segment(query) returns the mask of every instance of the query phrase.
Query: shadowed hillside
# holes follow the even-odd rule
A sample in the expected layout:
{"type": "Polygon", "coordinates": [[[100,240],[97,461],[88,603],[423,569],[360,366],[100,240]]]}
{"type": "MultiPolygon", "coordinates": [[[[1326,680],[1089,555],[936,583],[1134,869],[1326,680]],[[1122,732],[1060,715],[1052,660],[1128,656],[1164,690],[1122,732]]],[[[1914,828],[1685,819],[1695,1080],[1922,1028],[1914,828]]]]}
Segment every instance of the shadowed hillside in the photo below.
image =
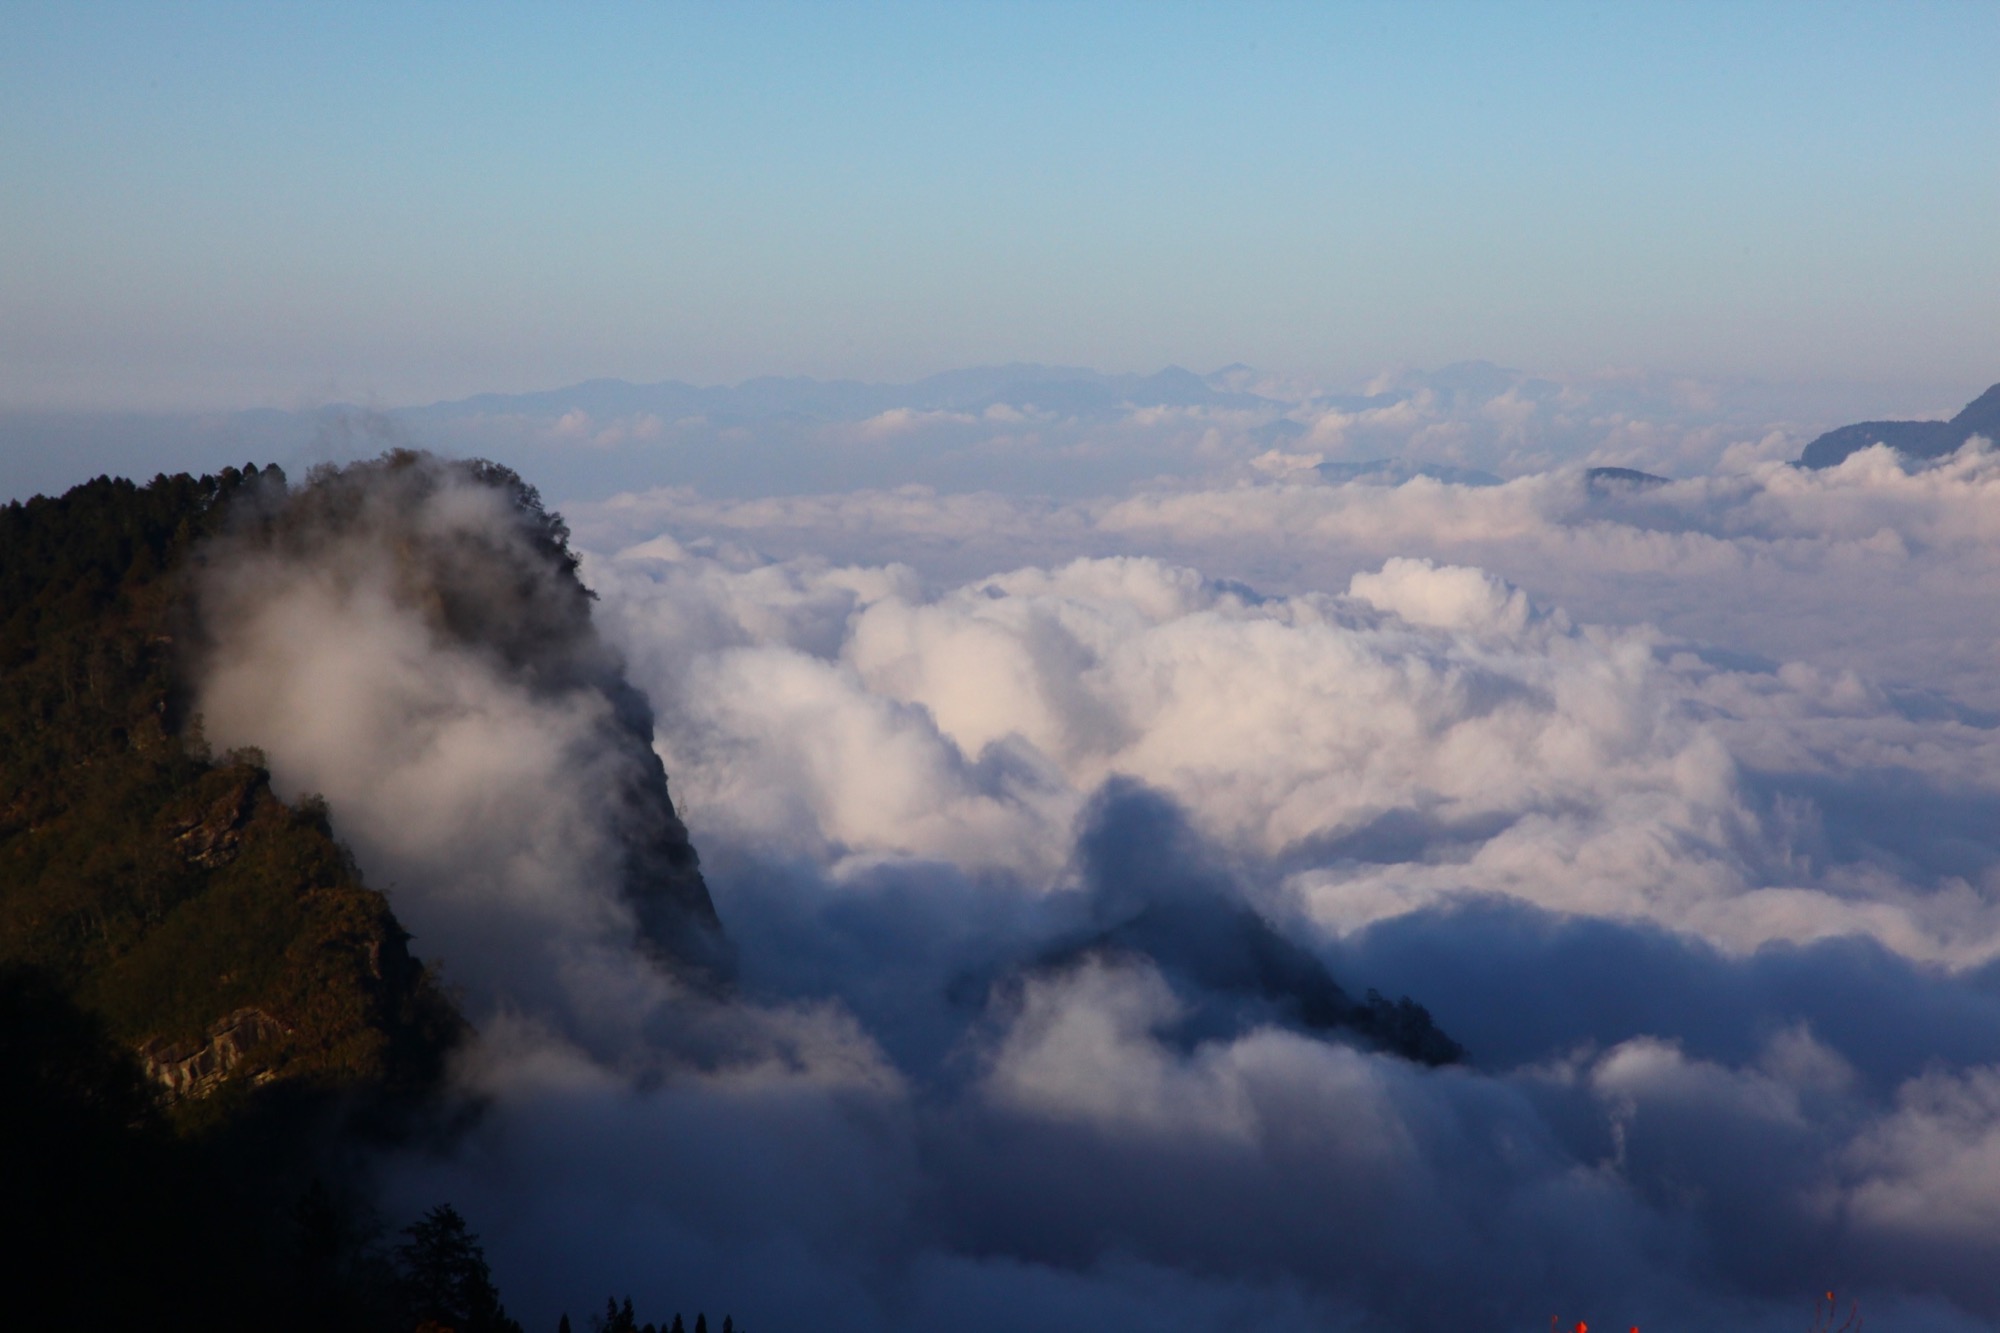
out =
{"type": "Polygon", "coordinates": [[[186,557],[247,493],[283,486],[281,474],[252,470],[199,479],[162,477],[145,487],[103,478],[60,497],[0,509],[0,793],[0,959],[41,969],[138,1055],[181,1121],[197,1121],[275,1081],[416,1095],[434,1083],[459,1024],[380,895],[368,889],[331,833],[323,804],[279,801],[255,751],[210,756],[188,711],[180,667],[188,634],[186,557]]]}
{"type": "MultiPolygon", "coordinates": [[[[39,1237],[23,1299],[62,1299],[69,1313],[131,1327],[166,1306],[218,1328],[259,1323],[306,1287],[304,1202],[318,1197],[337,1234],[365,1232],[366,1198],[324,1184],[350,1174],[353,1145],[409,1132],[429,1112],[463,1023],[379,893],[365,886],[317,800],[280,801],[256,752],[211,755],[188,711],[184,673],[190,556],[250,495],[282,489],[282,475],[254,468],[208,477],[158,477],[148,486],[106,479],[0,510],[0,1048],[13,1232],[39,1237]]],[[[287,1327],[371,1327],[394,1313],[388,1285],[351,1274],[287,1317],[287,1327]]],[[[352,1246],[318,1246],[327,1263],[347,1264],[352,1246]]]]}

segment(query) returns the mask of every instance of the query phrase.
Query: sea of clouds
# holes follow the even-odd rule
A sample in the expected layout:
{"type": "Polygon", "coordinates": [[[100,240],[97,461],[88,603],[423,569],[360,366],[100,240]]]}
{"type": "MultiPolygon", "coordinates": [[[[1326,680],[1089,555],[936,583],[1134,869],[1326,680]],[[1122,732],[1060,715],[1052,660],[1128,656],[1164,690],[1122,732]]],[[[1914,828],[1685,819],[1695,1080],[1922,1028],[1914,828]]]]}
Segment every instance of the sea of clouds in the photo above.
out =
{"type": "MultiPolygon", "coordinates": [[[[1229,443],[1212,466],[1069,498],[934,486],[744,495],[653,488],[569,507],[600,634],[653,705],[657,743],[737,957],[735,987],[717,996],[652,971],[607,872],[588,701],[539,693],[472,645],[440,643],[365,559],[339,580],[279,569],[280,596],[242,604],[213,679],[268,713],[209,716],[266,747],[281,783],[329,793],[338,830],[468,996],[482,1035],[459,1072],[487,1112],[452,1151],[402,1155],[386,1173],[395,1208],[453,1199],[481,1233],[512,1307],[535,1326],[631,1292],[644,1318],[729,1309],[744,1328],[1532,1328],[1554,1315],[1612,1326],[1802,1328],[1827,1287],[1858,1298],[1877,1327],[1972,1330],[2000,1318],[2000,697],[1989,666],[2000,629],[2000,458],[1979,444],[1924,470],[1871,450],[1826,473],[1786,466],[1796,440],[1717,438],[1701,474],[1647,489],[1590,487],[1573,456],[1491,478],[1329,470],[1307,433],[1229,443]],[[1414,996],[1471,1056],[1436,1070],[1327,1039],[1215,979],[1245,909],[1324,962],[1347,990],[1414,996]],[[1137,949],[1073,947],[1140,918],[1166,922],[1137,949]]],[[[497,523],[475,494],[441,502],[434,523],[497,523]]]]}

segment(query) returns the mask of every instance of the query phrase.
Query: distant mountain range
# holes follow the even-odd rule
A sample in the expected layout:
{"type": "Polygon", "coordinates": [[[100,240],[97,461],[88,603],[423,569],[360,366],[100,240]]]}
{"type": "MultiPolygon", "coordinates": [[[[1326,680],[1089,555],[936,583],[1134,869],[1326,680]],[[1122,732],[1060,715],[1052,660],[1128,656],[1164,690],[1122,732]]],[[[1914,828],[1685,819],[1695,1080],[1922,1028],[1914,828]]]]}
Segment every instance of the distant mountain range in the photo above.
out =
{"type": "MultiPolygon", "coordinates": [[[[1614,438],[1756,440],[1777,431],[1805,439],[1825,425],[1933,400],[1866,386],[1789,386],[1624,373],[1557,379],[1477,360],[1329,389],[1235,364],[1204,374],[1174,365],[1153,373],[1109,373],[1080,366],[1018,363],[960,368],[902,384],[769,376],[726,385],[594,379],[552,389],[491,393],[409,406],[357,403],[205,413],[106,413],[0,409],[0,498],[55,495],[92,476],[214,471],[251,457],[276,459],[295,472],[408,447],[498,460],[580,502],[670,484],[730,496],[908,485],[1027,494],[1107,493],[1156,479],[1210,474],[1236,453],[1322,454],[1321,477],[1391,484],[1419,475],[1474,485],[1596,456],[1614,438]]],[[[1870,423],[1833,433],[1809,450],[1807,463],[1821,467],[1880,437],[1912,453],[1949,452],[1970,428],[1995,433],[1990,395],[1954,422],[1870,423]]],[[[1681,457],[1675,471],[1699,470],[1699,460],[1681,457]]]]}
{"type": "Polygon", "coordinates": [[[1848,425],[1823,434],[1805,448],[1799,463],[1814,469],[1836,466],[1855,452],[1880,442],[1907,456],[1920,459],[1943,458],[1959,450],[1973,435],[2000,441],[2000,384],[1993,385],[1949,421],[1876,421],[1848,425]]]}
{"type": "Polygon", "coordinates": [[[1151,375],[1107,374],[1085,368],[1020,363],[943,372],[906,385],[793,377],[759,377],[731,386],[697,386],[676,380],[639,384],[613,379],[597,379],[554,390],[519,394],[487,394],[400,411],[409,420],[484,413],[541,416],[580,410],[601,418],[648,412],[669,419],[695,417],[753,419],[792,415],[831,420],[863,419],[891,410],[979,412],[995,406],[1038,409],[1075,417],[1105,414],[1127,407],[1229,407],[1260,409],[1280,406],[1274,400],[1230,387],[1232,367],[1208,376],[1173,366],[1151,375]]]}
{"type": "MultiPolygon", "coordinates": [[[[1478,404],[1510,391],[1525,401],[1551,401],[1563,391],[1559,384],[1479,360],[1401,375],[1393,387],[1374,393],[1312,393],[1302,396],[1252,391],[1266,379],[1240,362],[1204,375],[1175,365],[1152,374],[1107,373],[1084,367],[1022,363],[951,370],[905,384],[766,376],[731,385],[701,386],[674,380],[640,383],[603,377],[541,392],[494,393],[389,410],[388,414],[409,423],[485,416],[552,418],[578,410],[600,420],[649,413],[667,420],[701,417],[716,421],[794,417],[833,421],[861,420],[892,410],[977,414],[994,407],[1029,409],[1075,418],[1114,415],[1131,408],[1198,407],[1280,412],[1306,406],[1356,412],[1396,405],[1423,391],[1445,404],[1478,404]]],[[[352,413],[361,409],[352,404],[331,404],[304,415],[352,413]]],[[[290,417],[297,415],[264,408],[242,416],[290,417]]]]}

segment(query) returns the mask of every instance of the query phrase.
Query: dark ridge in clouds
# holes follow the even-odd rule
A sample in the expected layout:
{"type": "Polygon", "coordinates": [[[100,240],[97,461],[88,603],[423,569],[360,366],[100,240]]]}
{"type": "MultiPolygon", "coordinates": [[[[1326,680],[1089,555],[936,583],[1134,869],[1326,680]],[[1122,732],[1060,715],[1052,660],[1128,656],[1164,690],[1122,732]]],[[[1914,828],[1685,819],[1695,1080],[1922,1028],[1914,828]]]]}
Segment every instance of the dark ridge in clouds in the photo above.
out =
{"type": "Polygon", "coordinates": [[[1872,421],[1842,427],[1818,437],[1806,448],[1799,462],[1810,469],[1837,466],[1854,452],[1882,443],[1913,459],[1936,459],[1952,454],[1977,435],[1990,441],[2000,440],[2000,384],[1994,384],[1948,421],[1872,421]]]}
{"type": "Polygon", "coordinates": [[[1594,467],[1586,470],[1584,474],[1585,489],[1595,498],[1608,498],[1642,491],[1668,483],[1670,479],[1635,469],[1618,467],[1594,467]]]}
{"type": "Polygon", "coordinates": [[[1429,1013],[1406,997],[1394,1004],[1371,992],[1366,1002],[1358,1002],[1341,987],[1318,958],[1274,929],[1206,859],[1206,852],[1171,801],[1127,779],[1112,779],[1096,795],[1084,813],[1085,829],[1077,841],[1085,884],[1094,897],[1091,933],[1042,957],[1039,968],[1116,964],[1130,954],[1151,963],[1179,991],[1194,990],[1211,1003],[1195,1006],[1176,1031],[1179,1042],[1190,1046],[1280,1024],[1316,1034],[1344,1035],[1427,1065],[1448,1065],[1463,1059],[1464,1049],[1432,1023],[1429,1013]]]}

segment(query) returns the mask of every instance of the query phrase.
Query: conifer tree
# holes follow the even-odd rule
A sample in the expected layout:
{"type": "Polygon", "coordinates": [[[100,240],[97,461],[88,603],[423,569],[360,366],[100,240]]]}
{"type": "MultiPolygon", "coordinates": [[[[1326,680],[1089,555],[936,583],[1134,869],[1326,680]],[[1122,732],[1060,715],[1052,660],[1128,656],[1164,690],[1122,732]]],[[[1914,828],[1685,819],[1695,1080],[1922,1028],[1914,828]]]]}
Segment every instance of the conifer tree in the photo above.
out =
{"type": "Polygon", "coordinates": [[[637,1323],[632,1298],[628,1295],[621,1306],[615,1298],[607,1297],[604,1315],[593,1317],[592,1324],[597,1333],[642,1333],[641,1326],[637,1323]]]}
{"type": "Polygon", "coordinates": [[[441,1204],[403,1231],[409,1239],[396,1250],[408,1312],[417,1323],[434,1322],[464,1333],[522,1333],[518,1324],[506,1315],[477,1238],[450,1204],[441,1204]]]}

